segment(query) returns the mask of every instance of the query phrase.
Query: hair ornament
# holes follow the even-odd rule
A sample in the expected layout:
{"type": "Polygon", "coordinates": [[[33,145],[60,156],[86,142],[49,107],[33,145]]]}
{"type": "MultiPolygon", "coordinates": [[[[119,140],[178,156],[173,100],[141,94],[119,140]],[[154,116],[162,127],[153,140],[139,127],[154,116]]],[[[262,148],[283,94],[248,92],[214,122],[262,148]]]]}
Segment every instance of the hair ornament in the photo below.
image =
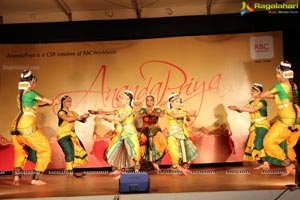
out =
{"type": "Polygon", "coordinates": [[[22,81],[18,83],[18,89],[21,90],[28,90],[31,86],[30,82],[26,81],[22,81]]]}
{"type": "Polygon", "coordinates": [[[283,79],[284,78],[289,79],[294,78],[294,72],[291,70],[286,71],[282,72],[283,79]]]}
{"type": "Polygon", "coordinates": [[[26,74],[25,73],[24,75],[25,69],[21,75],[20,74],[21,78],[26,78],[32,75],[32,73],[29,69],[26,74]]]}
{"type": "Polygon", "coordinates": [[[286,61],[281,61],[280,64],[282,66],[291,68],[292,67],[290,63],[286,61]]]}
{"type": "Polygon", "coordinates": [[[61,102],[63,103],[67,101],[69,99],[71,99],[71,97],[67,95],[65,95],[61,97],[61,102]]]}
{"type": "Polygon", "coordinates": [[[260,92],[264,91],[263,90],[263,85],[259,83],[254,83],[252,86],[252,88],[260,92]]]}

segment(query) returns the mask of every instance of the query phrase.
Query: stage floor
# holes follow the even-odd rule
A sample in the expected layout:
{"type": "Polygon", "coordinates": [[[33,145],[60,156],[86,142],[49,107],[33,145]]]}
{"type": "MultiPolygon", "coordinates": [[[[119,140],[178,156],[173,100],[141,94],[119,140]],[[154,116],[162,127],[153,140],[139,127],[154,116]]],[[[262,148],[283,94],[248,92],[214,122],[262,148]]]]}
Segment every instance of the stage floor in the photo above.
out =
{"type": "MultiPolygon", "coordinates": [[[[150,193],[155,194],[166,193],[208,192],[223,191],[268,190],[283,190],[287,188],[286,185],[291,185],[295,184],[295,176],[281,176],[285,169],[281,167],[274,167],[269,171],[255,170],[253,165],[229,166],[200,167],[191,166],[192,174],[186,176],[178,174],[172,174],[167,168],[163,168],[161,174],[154,171],[149,171],[150,183],[150,193]]],[[[55,197],[66,197],[104,195],[119,195],[119,180],[110,175],[108,175],[109,171],[100,169],[96,170],[86,171],[87,175],[83,178],[76,178],[70,177],[64,174],[59,174],[54,171],[44,175],[44,179],[49,184],[45,186],[34,186],[30,185],[31,175],[23,175],[20,186],[11,186],[12,179],[12,175],[0,175],[0,199],[32,198],[55,197]]]]}

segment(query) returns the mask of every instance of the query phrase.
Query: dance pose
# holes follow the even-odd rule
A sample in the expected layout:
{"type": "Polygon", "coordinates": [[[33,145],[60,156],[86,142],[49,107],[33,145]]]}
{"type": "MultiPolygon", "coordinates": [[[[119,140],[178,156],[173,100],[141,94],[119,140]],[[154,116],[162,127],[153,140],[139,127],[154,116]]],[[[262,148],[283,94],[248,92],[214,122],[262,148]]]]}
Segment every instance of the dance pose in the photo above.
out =
{"type": "Polygon", "coordinates": [[[141,148],[141,153],[144,163],[145,164],[149,163],[158,171],[160,171],[159,164],[164,154],[167,145],[167,141],[165,136],[162,132],[160,127],[158,124],[158,119],[164,115],[163,111],[159,108],[154,106],[154,96],[149,93],[146,97],[146,108],[142,108],[139,110],[138,117],[143,119],[143,123],[139,140],[141,148]]]}
{"type": "Polygon", "coordinates": [[[168,109],[167,113],[168,119],[168,143],[167,150],[170,156],[172,163],[171,170],[177,170],[181,171],[185,175],[191,172],[188,169],[190,164],[192,160],[196,158],[198,154],[198,151],[196,147],[190,139],[190,134],[187,128],[187,121],[189,121],[191,117],[196,117],[196,111],[186,111],[182,109],[183,107],[181,98],[176,93],[172,93],[168,98],[168,109]]]}
{"type": "Polygon", "coordinates": [[[299,138],[300,134],[300,118],[299,114],[300,112],[298,94],[298,90],[297,85],[293,82],[294,73],[291,68],[291,64],[286,61],[282,61],[276,69],[276,75],[278,82],[269,90],[259,95],[262,98],[274,98],[275,102],[278,107],[278,117],[275,123],[271,127],[265,137],[263,142],[265,149],[266,153],[271,157],[275,158],[281,161],[281,165],[285,167],[286,171],[285,175],[295,174],[295,168],[297,164],[296,154],[293,148],[296,144],[299,138]],[[279,145],[286,139],[288,149],[287,154],[279,145]]]}
{"type": "Polygon", "coordinates": [[[20,178],[27,159],[35,163],[33,175],[31,182],[32,185],[43,185],[47,184],[45,181],[41,180],[41,175],[46,169],[50,161],[51,157],[51,148],[48,140],[41,130],[37,128],[37,121],[36,117],[38,112],[38,107],[48,105],[52,105],[59,104],[59,100],[52,100],[44,97],[35,91],[36,84],[37,80],[35,76],[32,72],[28,70],[24,70],[21,75],[21,79],[18,84],[19,94],[17,99],[18,101],[19,112],[18,116],[14,119],[11,125],[11,131],[12,139],[14,147],[14,158],[13,181],[13,185],[20,185],[20,178]]]}
{"type": "MultiPolygon", "coordinates": [[[[119,109],[121,109],[121,102],[117,96],[116,99],[117,109],[110,111],[105,111],[101,109],[95,110],[89,110],[87,111],[91,114],[97,115],[95,117],[95,126],[100,126],[94,128],[93,138],[95,138],[99,137],[96,131],[101,129],[103,132],[103,127],[98,124],[96,124],[96,120],[97,121],[103,120],[113,124],[113,129],[106,132],[104,136],[105,137],[110,139],[104,151],[103,158],[107,163],[107,157],[108,147],[110,146],[117,141],[123,129],[120,122],[116,120],[114,120],[114,116],[118,115],[119,109]]],[[[119,175],[122,170],[123,172],[123,168],[121,167],[112,166],[112,172],[108,174],[113,175],[119,175]]],[[[93,154],[95,154],[94,150],[93,149],[93,154]]]]}
{"type": "MultiPolygon", "coordinates": [[[[110,124],[110,123],[103,119],[102,114],[107,112],[101,110],[95,111],[89,110],[90,115],[91,114],[95,114],[94,120],[94,124],[93,139],[95,141],[106,140],[110,140],[111,136],[112,138],[113,129],[110,124]],[[97,113],[103,113],[99,115],[99,118],[97,113]]],[[[110,114],[113,115],[113,113],[110,114]]]]}
{"type": "Polygon", "coordinates": [[[111,139],[114,132],[114,128],[111,125],[111,123],[103,119],[102,115],[100,114],[98,118],[98,113],[99,113],[103,112],[102,108],[97,110],[89,110],[90,115],[91,114],[95,114],[94,121],[94,128],[92,137],[93,143],[92,152],[91,150],[90,154],[93,155],[101,162],[106,159],[106,154],[105,154],[107,147],[107,145],[110,140],[111,139]]]}
{"type": "Polygon", "coordinates": [[[70,110],[72,103],[72,97],[66,95],[61,98],[61,107],[57,114],[58,118],[58,122],[57,139],[60,146],[64,154],[66,163],[66,169],[69,174],[73,174],[74,177],[81,177],[85,174],[78,174],[73,172],[74,168],[81,166],[88,162],[88,157],[85,149],[82,143],[78,137],[75,132],[75,121],[79,121],[85,123],[87,118],[89,117],[89,114],[87,113],[79,115],[75,112],[70,110]]]}
{"type": "Polygon", "coordinates": [[[118,97],[118,105],[121,107],[115,111],[111,111],[115,115],[108,115],[104,114],[103,119],[113,122],[115,127],[114,133],[112,138],[108,145],[106,157],[107,157],[107,162],[112,166],[115,171],[111,174],[119,175],[122,169],[128,169],[134,167],[137,172],[140,168],[140,160],[141,158],[139,141],[138,140],[137,131],[134,125],[133,97],[133,93],[129,90],[125,90],[123,94],[118,97]]]}
{"type": "Polygon", "coordinates": [[[230,109],[241,113],[244,112],[248,112],[250,115],[251,123],[249,129],[249,135],[246,144],[245,154],[244,155],[243,160],[248,161],[259,161],[264,163],[254,169],[262,169],[267,170],[270,168],[269,163],[265,160],[266,154],[263,145],[263,140],[270,127],[269,121],[267,119],[267,102],[259,97],[259,95],[263,90],[263,86],[258,83],[254,83],[251,88],[250,92],[252,97],[251,101],[243,107],[231,106],[227,107],[230,109]]]}

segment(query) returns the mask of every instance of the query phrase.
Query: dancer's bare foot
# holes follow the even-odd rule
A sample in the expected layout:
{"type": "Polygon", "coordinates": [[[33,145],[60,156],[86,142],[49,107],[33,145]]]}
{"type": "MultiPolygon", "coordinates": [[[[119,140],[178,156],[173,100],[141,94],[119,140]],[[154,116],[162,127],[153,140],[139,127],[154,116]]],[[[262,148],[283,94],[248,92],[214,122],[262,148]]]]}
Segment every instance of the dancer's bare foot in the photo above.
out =
{"type": "Polygon", "coordinates": [[[188,174],[192,174],[192,171],[188,169],[185,169],[186,173],[188,174]]]}
{"type": "Polygon", "coordinates": [[[112,179],[120,179],[121,175],[120,174],[116,176],[112,179]]]}
{"type": "Polygon", "coordinates": [[[192,172],[193,171],[189,170],[190,164],[189,163],[185,163],[184,165],[183,163],[183,167],[185,171],[187,174],[191,174],[192,172]]]}
{"type": "Polygon", "coordinates": [[[296,168],[295,164],[290,164],[290,165],[285,167],[286,171],[285,173],[280,176],[286,176],[290,175],[294,176],[296,173],[296,169],[294,168],[296,168]]]}
{"type": "Polygon", "coordinates": [[[34,178],[31,182],[32,185],[40,186],[43,185],[47,185],[47,182],[45,182],[41,180],[35,180],[34,178]]]}
{"type": "Polygon", "coordinates": [[[152,163],[153,166],[156,171],[161,171],[161,170],[158,164],[154,163],[152,163]]]}
{"type": "Polygon", "coordinates": [[[264,163],[264,164],[258,166],[253,169],[261,169],[266,170],[270,170],[270,166],[269,163],[265,162],[264,163]]]}
{"type": "Polygon", "coordinates": [[[141,165],[139,164],[135,164],[134,168],[135,172],[139,172],[139,171],[141,167],[141,165]]]}
{"type": "Polygon", "coordinates": [[[190,165],[189,163],[184,163],[183,166],[184,169],[189,169],[190,165]]]}
{"type": "Polygon", "coordinates": [[[109,175],[120,175],[120,171],[118,170],[114,170],[113,172],[109,173],[109,175]]]}
{"type": "Polygon", "coordinates": [[[14,176],[14,178],[12,184],[14,186],[19,186],[20,184],[20,177],[18,176],[14,176]]]}
{"type": "Polygon", "coordinates": [[[179,165],[178,165],[177,169],[184,175],[188,175],[189,174],[189,170],[185,169],[179,165]]]}
{"type": "Polygon", "coordinates": [[[264,164],[260,165],[254,168],[254,169],[258,170],[256,169],[262,169],[263,167],[263,165],[264,164]]]}
{"type": "Polygon", "coordinates": [[[83,173],[73,173],[73,177],[78,178],[82,178],[87,175],[83,173]]]}

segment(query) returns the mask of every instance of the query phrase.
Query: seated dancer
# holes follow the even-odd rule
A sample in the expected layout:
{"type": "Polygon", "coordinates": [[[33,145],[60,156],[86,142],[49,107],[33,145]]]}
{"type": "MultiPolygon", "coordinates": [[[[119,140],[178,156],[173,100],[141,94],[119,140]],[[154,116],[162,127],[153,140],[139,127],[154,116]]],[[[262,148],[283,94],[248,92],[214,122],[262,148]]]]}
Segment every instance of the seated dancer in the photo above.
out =
{"type": "Polygon", "coordinates": [[[295,175],[296,171],[295,169],[298,164],[296,159],[296,155],[294,147],[297,143],[299,139],[300,133],[300,115],[299,98],[299,94],[297,86],[293,79],[294,75],[291,64],[287,61],[282,61],[276,69],[276,75],[278,82],[270,89],[260,94],[260,98],[271,98],[275,99],[275,102],[278,107],[278,117],[275,123],[271,127],[265,137],[263,142],[265,150],[269,157],[271,157],[281,161],[281,165],[285,167],[286,171],[285,175],[295,175]],[[280,145],[285,139],[287,142],[287,152],[282,149],[280,145]]]}
{"type": "Polygon", "coordinates": [[[11,125],[11,130],[12,140],[14,147],[14,158],[13,181],[12,185],[19,185],[22,172],[27,160],[31,160],[35,164],[32,181],[31,182],[32,185],[43,185],[48,184],[41,180],[41,175],[46,169],[50,161],[51,157],[51,148],[48,140],[43,133],[41,129],[37,128],[37,121],[38,107],[49,105],[54,105],[59,104],[59,100],[53,100],[45,98],[34,90],[36,86],[37,80],[34,74],[29,70],[24,70],[21,75],[21,79],[18,85],[19,93],[17,100],[18,102],[19,114],[13,121],[11,125]]]}
{"type": "Polygon", "coordinates": [[[141,133],[139,139],[141,149],[141,153],[145,166],[145,164],[149,163],[158,171],[160,171],[159,164],[163,156],[167,145],[167,141],[165,136],[162,132],[160,127],[158,124],[158,119],[164,115],[163,111],[159,108],[154,106],[154,97],[151,93],[146,96],[146,108],[142,108],[139,110],[138,117],[143,119],[143,123],[141,129],[141,133]]]}
{"type": "Polygon", "coordinates": [[[73,174],[73,176],[78,178],[84,176],[84,174],[80,174],[73,171],[76,167],[84,165],[88,162],[88,156],[86,151],[82,143],[78,137],[75,132],[75,121],[78,121],[84,123],[89,116],[88,112],[79,116],[76,112],[70,110],[72,103],[72,97],[66,95],[61,98],[61,107],[57,114],[58,118],[58,122],[57,139],[60,146],[64,154],[66,163],[66,169],[69,174],[73,174]]]}
{"type": "Polygon", "coordinates": [[[191,172],[188,169],[190,164],[192,160],[196,158],[198,154],[198,150],[195,146],[190,139],[190,134],[187,128],[187,121],[189,121],[191,117],[196,117],[196,111],[186,111],[181,108],[183,108],[182,99],[175,93],[171,93],[168,98],[168,109],[167,113],[168,119],[168,141],[167,150],[170,156],[172,163],[171,170],[177,170],[181,171],[185,175],[191,172]]]}
{"type": "MultiPolygon", "coordinates": [[[[263,86],[258,83],[254,83],[251,88],[250,92],[252,99],[244,107],[230,106],[228,108],[235,111],[242,113],[243,112],[248,112],[250,115],[251,123],[249,129],[249,135],[246,144],[245,154],[244,155],[243,160],[248,161],[258,161],[264,163],[256,167],[254,168],[256,169],[270,170],[269,162],[266,159],[266,154],[263,145],[263,140],[268,131],[270,127],[269,121],[267,119],[267,103],[265,100],[261,99],[259,95],[263,92],[263,86]]],[[[282,144],[286,149],[286,142],[282,144]]]]}
{"type": "MultiPolygon", "coordinates": [[[[115,170],[112,174],[118,176],[114,178],[119,178],[122,169],[128,169],[134,167],[137,172],[140,168],[140,157],[141,159],[140,151],[140,147],[137,135],[137,131],[134,125],[134,120],[133,101],[133,94],[130,90],[126,90],[117,98],[119,108],[115,111],[111,111],[111,112],[107,114],[103,113],[103,119],[113,122],[115,126],[115,130],[112,138],[108,145],[106,157],[107,161],[115,170]],[[108,115],[112,113],[114,115],[108,115]]],[[[90,112],[94,114],[93,110],[90,112]]]]}

